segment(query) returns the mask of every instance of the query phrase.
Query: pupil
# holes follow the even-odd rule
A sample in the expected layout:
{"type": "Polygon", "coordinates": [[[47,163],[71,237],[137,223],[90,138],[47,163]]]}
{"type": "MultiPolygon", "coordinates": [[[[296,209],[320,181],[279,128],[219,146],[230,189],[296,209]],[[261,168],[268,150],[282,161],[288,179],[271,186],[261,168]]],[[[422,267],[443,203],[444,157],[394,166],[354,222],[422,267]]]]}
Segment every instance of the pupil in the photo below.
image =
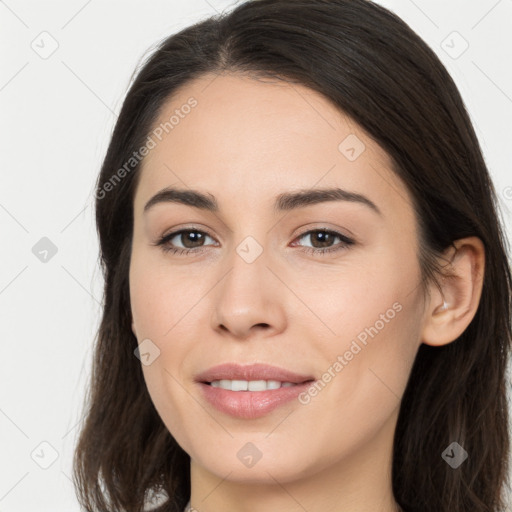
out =
{"type": "MultiPolygon", "coordinates": [[[[198,246],[199,246],[202,238],[202,234],[195,232],[190,231],[183,234],[187,235],[192,241],[192,243],[193,247],[198,246]],[[194,242],[196,242],[196,245],[194,245],[194,242]]],[[[187,244],[185,243],[184,244],[187,248],[187,244]]],[[[185,240],[187,240],[188,241],[186,237],[185,240]]]]}
{"type": "Polygon", "coordinates": [[[329,240],[329,237],[331,237],[331,234],[326,232],[317,232],[317,237],[320,238],[321,247],[324,247],[330,245],[328,244],[329,240]],[[322,239],[323,237],[323,241],[322,239]]]}

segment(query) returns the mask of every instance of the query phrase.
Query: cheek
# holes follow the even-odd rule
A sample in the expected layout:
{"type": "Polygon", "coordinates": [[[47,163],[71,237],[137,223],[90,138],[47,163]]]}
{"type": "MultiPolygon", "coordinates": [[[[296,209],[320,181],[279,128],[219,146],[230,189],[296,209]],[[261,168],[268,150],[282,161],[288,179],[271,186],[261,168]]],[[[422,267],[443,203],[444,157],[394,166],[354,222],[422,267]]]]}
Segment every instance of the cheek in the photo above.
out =
{"type": "Polygon", "coordinates": [[[403,267],[399,269],[383,260],[345,271],[344,269],[331,279],[326,276],[324,287],[312,284],[302,288],[305,301],[329,329],[326,337],[331,339],[330,346],[336,345],[338,350],[348,349],[351,342],[357,339],[363,344],[377,338],[389,338],[396,341],[401,337],[400,332],[396,332],[396,325],[402,321],[404,316],[414,314],[417,306],[416,291],[411,283],[418,283],[419,275],[416,268],[412,265],[408,268],[403,267]],[[404,314],[404,309],[408,309],[408,313],[404,314]]]}
{"type": "Polygon", "coordinates": [[[359,450],[365,450],[380,433],[383,426],[393,422],[407,383],[418,345],[417,341],[419,330],[415,312],[417,311],[416,297],[395,295],[372,305],[372,310],[366,308],[364,303],[354,308],[352,316],[346,315],[338,325],[339,337],[332,342],[323,345],[323,367],[318,369],[321,374],[315,390],[301,397],[303,408],[299,410],[295,419],[304,428],[290,429],[287,433],[290,443],[300,446],[307,435],[311,453],[322,453],[321,465],[333,463],[340,457],[346,457],[359,450]],[[308,436],[308,432],[314,431],[316,436],[308,436]]]}
{"type": "MultiPolygon", "coordinates": [[[[318,413],[333,406],[338,410],[351,411],[354,419],[367,417],[370,409],[375,422],[381,420],[397,406],[405,388],[420,342],[422,310],[422,295],[420,286],[420,272],[413,256],[409,257],[410,264],[398,264],[403,260],[393,257],[382,257],[358,272],[342,276],[336,287],[331,286],[327,293],[331,300],[323,302],[322,317],[335,333],[324,340],[321,345],[323,364],[321,381],[326,383],[317,396],[303,397],[321,405],[318,413]]],[[[333,416],[333,424],[340,420],[333,416]]]]}
{"type": "Polygon", "coordinates": [[[149,350],[153,359],[150,365],[142,364],[143,376],[152,401],[169,431],[179,438],[186,437],[183,427],[186,422],[186,411],[190,410],[190,394],[184,389],[183,384],[187,379],[184,363],[190,350],[192,342],[196,337],[193,330],[200,323],[197,315],[200,308],[194,308],[202,294],[207,293],[199,277],[162,265],[162,261],[141,250],[132,254],[129,277],[131,309],[139,343],[146,343],[150,339],[149,350]]]}
{"type": "Polygon", "coordinates": [[[143,366],[143,375],[150,398],[159,416],[167,429],[185,451],[189,453],[194,443],[191,438],[190,417],[201,413],[193,410],[197,403],[191,400],[190,392],[185,390],[183,383],[183,378],[179,373],[179,367],[172,367],[169,356],[164,350],[160,357],[150,366],[143,366]]]}
{"type": "Polygon", "coordinates": [[[173,267],[165,264],[165,260],[157,257],[153,254],[144,254],[141,249],[140,253],[134,251],[130,267],[130,297],[132,314],[137,330],[139,340],[146,338],[165,339],[172,336],[172,330],[183,321],[198,302],[200,298],[207,293],[207,288],[204,282],[204,275],[189,269],[185,272],[184,267],[173,267]]]}

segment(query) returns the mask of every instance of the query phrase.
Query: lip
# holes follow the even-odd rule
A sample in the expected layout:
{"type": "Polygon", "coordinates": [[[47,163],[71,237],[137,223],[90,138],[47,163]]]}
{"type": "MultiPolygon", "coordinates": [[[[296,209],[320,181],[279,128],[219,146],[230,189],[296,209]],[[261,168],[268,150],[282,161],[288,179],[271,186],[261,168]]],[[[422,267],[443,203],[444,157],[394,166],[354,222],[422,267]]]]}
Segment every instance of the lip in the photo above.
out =
{"type": "Polygon", "coordinates": [[[197,375],[195,379],[200,387],[203,398],[210,404],[222,413],[242,419],[255,419],[265,416],[277,408],[291,401],[308,388],[315,379],[310,375],[302,375],[279,367],[263,364],[242,365],[231,363],[225,363],[211,368],[197,375]],[[274,380],[294,383],[294,386],[286,387],[273,390],[257,391],[233,391],[212,387],[209,383],[213,381],[222,379],[235,380],[274,380]]]}
{"type": "Polygon", "coordinates": [[[201,382],[210,382],[223,379],[234,380],[275,380],[283,382],[291,382],[295,384],[299,384],[310,380],[314,380],[314,377],[310,375],[301,375],[280,367],[259,363],[255,364],[243,365],[232,363],[225,363],[210,368],[196,376],[196,381],[201,382]]]}

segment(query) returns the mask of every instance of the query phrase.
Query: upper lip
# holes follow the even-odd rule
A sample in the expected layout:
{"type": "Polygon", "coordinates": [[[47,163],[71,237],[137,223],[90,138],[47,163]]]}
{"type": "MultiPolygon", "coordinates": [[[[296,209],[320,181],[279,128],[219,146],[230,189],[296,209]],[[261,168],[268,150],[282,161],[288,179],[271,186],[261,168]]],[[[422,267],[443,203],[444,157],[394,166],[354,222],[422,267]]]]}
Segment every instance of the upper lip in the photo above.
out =
{"type": "Polygon", "coordinates": [[[289,382],[299,384],[307,381],[314,380],[314,377],[309,375],[302,375],[280,367],[260,363],[254,364],[242,365],[234,363],[225,363],[210,368],[196,376],[196,381],[201,382],[210,382],[218,380],[245,380],[249,381],[262,380],[274,380],[284,382],[289,382]]]}

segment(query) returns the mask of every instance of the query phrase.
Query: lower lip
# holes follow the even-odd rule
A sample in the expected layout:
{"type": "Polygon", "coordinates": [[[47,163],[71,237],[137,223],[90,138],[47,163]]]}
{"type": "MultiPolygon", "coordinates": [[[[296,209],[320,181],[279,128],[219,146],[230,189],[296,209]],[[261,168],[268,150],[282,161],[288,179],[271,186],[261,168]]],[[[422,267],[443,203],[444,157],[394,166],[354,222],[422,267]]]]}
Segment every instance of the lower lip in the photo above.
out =
{"type": "Polygon", "coordinates": [[[207,401],[220,411],[226,414],[243,419],[253,419],[265,416],[277,408],[297,398],[299,394],[311,386],[312,381],[304,383],[272,390],[260,391],[235,391],[227,390],[209,385],[204,383],[198,383],[201,387],[203,394],[207,401]]]}

